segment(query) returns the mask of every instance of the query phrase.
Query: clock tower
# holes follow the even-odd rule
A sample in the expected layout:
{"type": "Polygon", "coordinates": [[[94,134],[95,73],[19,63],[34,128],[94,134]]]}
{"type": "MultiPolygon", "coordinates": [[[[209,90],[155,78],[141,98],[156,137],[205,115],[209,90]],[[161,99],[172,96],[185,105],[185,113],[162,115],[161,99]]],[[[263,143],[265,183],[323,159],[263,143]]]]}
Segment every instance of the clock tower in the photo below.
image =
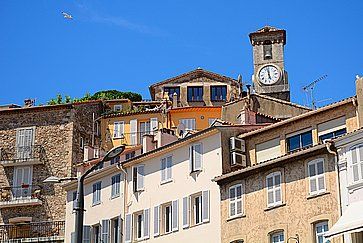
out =
{"type": "Polygon", "coordinates": [[[266,26],[261,29],[249,34],[250,41],[253,47],[253,55],[254,73],[252,77],[254,88],[256,93],[263,94],[280,99],[288,101],[290,100],[290,94],[287,73],[284,68],[284,46],[286,43],[286,31],[284,30],[269,26],[266,26]]]}

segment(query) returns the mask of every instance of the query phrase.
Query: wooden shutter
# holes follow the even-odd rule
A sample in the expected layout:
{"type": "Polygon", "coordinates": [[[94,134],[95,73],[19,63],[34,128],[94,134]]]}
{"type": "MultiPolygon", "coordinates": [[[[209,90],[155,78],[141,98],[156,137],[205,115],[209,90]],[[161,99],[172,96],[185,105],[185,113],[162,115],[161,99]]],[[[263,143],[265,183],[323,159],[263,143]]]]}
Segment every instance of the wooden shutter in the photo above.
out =
{"type": "Polygon", "coordinates": [[[209,222],[210,218],[210,201],[209,197],[210,193],[209,190],[207,191],[203,191],[202,194],[202,221],[205,222],[209,222]]]}
{"type": "Polygon", "coordinates": [[[155,237],[159,236],[160,232],[160,219],[159,221],[160,213],[159,215],[160,206],[155,206],[154,209],[154,237],[155,237]]]}
{"type": "Polygon", "coordinates": [[[193,164],[194,164],[193,161],[194,161],[193,156],[194,158],[193,153],[193,146],[190,146],[189,149],[189,172],[193,172],[194,171],[193,164]]]}
{"type": "Polygon", "coordinates": [[[178,223],[179,219],[178,214],[178,200],[176,200],[172,202],[172,231],[178,231],[178,223]]]}
{"type": "Polygon", "coordinates": [[[125,243],[131,243],[132,239],[132,214],[126,214],[125,221],[125,243]]]}
{"type": "Polygon", "coordinates": [[[188,197],[184,197],[183,200],[183,216],[182,220],[183,228],[184,229],[189,227],[189,199],[188,197]]]}
{"type": "Polygon", "coordinates": [[[91,241],[91,227],[89,226],[83,226],[83,242],[86,243],[90,243],[91,241]]]}
{"type": "Polygon", "coordinates": [[[172,177],[172,156],[168,156],[170,157],[167,157],[166,162],[166,179],[170,180],[172,177]]]}
{"type": "Polygon", "coordinates": [[[278,172],[276,174],[275,172],[274,179],[275,195],[275,203],[278,203],[282,201],[282,197],[281,184],[281,174],[282,173],[278,172]]]}
{"type": "Polygon", "coordinates": [[[151,134],[155,134],[156,131],[158,131],[158,118],[151,118],[150,120],[151,134]]]}
{"type": "Polygon", "coordinates": [[[166,162],[166,158],[163,158],[161,161],[161,181],[165,181],[166,179],[166,165],[167,167],[166,162]]]}
{"type": "Polygon", "coordinates": [[[149,239],[150,237],[150,209],[145,209],[144,212],[144,239],[149,239]]]}
{"type": "Polygon", "coordinates": [[[194,166],[195,166],[194,170],[201,170],[202,168],[202,144],[195,144],[194,147],[194,166]]]}
{"type": "Polygon", "coordinates": [[[110,232],[110,220],[106,219],[107,220],[103,220],[101,221],[102,231],[102,235],[101,240],[102,238],[102,243],[107,243],[109,242],[110,232]]]}
{"type": "Polygon", "coordinates": [[[139,165],[137,168],[137,188],[138,192],[139,190],[143,190],[144,188],[144,165],[139,165]]]}
{"type": "Polygon", "coordinates": [[[132,119],[134,120],[130,120],[130,144],[133,145],[137,145],[137,119],[132,119]]]}

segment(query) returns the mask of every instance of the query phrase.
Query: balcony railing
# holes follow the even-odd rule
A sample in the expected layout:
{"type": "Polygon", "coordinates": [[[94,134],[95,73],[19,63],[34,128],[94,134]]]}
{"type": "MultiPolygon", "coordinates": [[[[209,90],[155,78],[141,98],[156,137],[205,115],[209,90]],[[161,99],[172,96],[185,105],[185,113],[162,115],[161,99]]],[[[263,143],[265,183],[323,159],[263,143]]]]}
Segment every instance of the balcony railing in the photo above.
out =
{"type": "Polygon", "coordinates": [[[124,144],[130,146],[134,146],[142,144],[142,140],[144,135],[155,135],[159,132],[157,131],[147,131],[143,132],[127,133],[123,133],[117,134],[115,131],[113,134],[113,139],[120,139],[122,144],[124,144]]]}
{"type": "Polygon", "coordinates": [[[36,185],[31,185],[23,184],[25,185],[14,187],[4,187],[0,188],[0,208],[10,207],[23,206],[41,205],[42,204],[41,197],[42,189],[40,186],[36,185]]]}
{"type": "Polygon", "coordinates": [[[0,242],[52,242],[64,240],[65,222],[63,221],[46,221],[44,222],[40,222],[28,223],[12,225],[13,224],[0,225],[0,242]]]}
{"type": "Polygon", "coordinates": [[[18,146],[11,148],[13,149],[0,148],[0,163],[4,166],[13,166],[17,165],[34,164],[40,164],[44,162],[45,156],[45,151],[42,145],[34,145],[32,146],[18,146]]]}

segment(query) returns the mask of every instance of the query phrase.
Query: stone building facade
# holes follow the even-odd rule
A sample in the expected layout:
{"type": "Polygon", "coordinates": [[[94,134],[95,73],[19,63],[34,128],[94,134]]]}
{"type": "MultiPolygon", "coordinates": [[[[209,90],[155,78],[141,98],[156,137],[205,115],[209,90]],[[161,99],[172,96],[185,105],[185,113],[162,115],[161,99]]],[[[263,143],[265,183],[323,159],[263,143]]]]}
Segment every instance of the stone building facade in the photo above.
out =
{"type": "MultiPolygon", "coordinates": [[[[102,107],[102,102],[94,101],[88,102],[71,104],[4,109],[0,111],[0,224],[29,223],[52,221],[65,221],[65,202],[66,194],[59,185],[44,184],[43,181],[50,176],[56,176],[60,178],[73,176],[77,173],[73,165],[83,161],[83,147],[88,144],[98,143],[99,138],[92,133],[94,125],[93,119],[101,115],[102,107]]],[[[0,239],[6,236],[0,234],[0,239]]]]}

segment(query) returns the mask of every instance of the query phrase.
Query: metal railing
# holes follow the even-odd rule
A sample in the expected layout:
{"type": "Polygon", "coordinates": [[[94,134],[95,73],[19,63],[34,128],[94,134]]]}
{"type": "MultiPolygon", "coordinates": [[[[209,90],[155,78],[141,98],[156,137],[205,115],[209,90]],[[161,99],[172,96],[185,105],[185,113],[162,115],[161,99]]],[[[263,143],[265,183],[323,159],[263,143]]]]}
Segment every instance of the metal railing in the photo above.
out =
{"type": "Polygon", "coordinates": [[[54,238],[59,239],[64,238],[65,225],[65,221],[45,221],[43,222],[37,222],[18,224],[15,225],[11,224],[0,225],[0,242],[22,242],[21,239],[38,238],[36,242],[40,241],[49,242],[50,238],[54,238]],[[45,238],[41,241],[39,238],[45,238]]]}
{"type": "Polygon", "coordinates": [[[40,199],[42,190],[41,186],[37,185],[30,185],[24,184],[20,186],[10,187],[1,187],[0,190],[0,202],[8,202],[20,200],[33,199],[40,199]]]}
{"type": "Polygon", "coordinates": [[[29,161],[34,160],[38,160],[41,162],[43,162],[45,158],[45,151],[42,145],[33,145],[31,146],[17,146],[10,149],[11,148],[0,148],[0,163],[20,163],[29,161]]]}
{"type": "Polygon", "coordinates": [[[113,132],[113,139],[120,139],[122,144],[123,144],[130,146],[142,145],[142,140],[144,135],[155,135],[159,132],[157,131],[147,131],[143,132],[125,133],[116,134],[118,133],[113,132]]]}

